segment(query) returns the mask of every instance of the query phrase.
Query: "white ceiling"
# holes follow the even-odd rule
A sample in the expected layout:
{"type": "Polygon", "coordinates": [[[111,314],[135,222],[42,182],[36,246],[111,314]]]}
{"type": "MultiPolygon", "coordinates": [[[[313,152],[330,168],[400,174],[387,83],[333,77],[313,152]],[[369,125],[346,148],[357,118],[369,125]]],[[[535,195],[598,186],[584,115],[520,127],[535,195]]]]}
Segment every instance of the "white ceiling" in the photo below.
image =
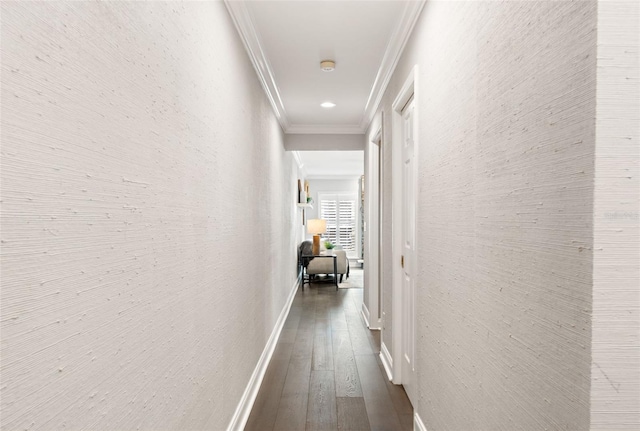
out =
{"type": "Polygon", "coordinates": [[[363,151],[300,151],[298,154],[302,163],[307,178],[347,178],[358,177],[364,174],[364,155],[363,151]]]}
{"type": "Polygon", "coordinates": [[[424,1],[377,0],[373,1],[304,1],[296,0],[274,1],[248,1],[226,0],[226,4],[237,27],[264,88],[286,133],[364,133],[375,110],[424,1]],[[322,72],[319,61],[326,59],[336,60],[336,71],[322,72]],[[322,108],[319,103],[333,101],[337,106],[331,109],[322,108]]]}

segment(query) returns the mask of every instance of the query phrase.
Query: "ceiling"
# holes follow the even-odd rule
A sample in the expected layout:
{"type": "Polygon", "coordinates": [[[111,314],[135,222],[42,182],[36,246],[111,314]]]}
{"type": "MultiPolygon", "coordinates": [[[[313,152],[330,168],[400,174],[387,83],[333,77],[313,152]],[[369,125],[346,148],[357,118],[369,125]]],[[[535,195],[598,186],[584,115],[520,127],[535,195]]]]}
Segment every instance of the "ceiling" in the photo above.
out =
{"type": "Polygon", "coordinates": [[[351,178],[358,177],[364,174],[364,151],[300,151],[298,154],[301,163],[306,174],[306,178],[351,178]]]}
{"type": "Polygon", "coordinates": [[[226,0],[227,7],[241,36],[258,75],[285,133],[359,133],[364,133],[373,115],[422,6],[424,1],[377,0],[373,1],[302,1],[298,0],[272,1],[248,1],[226,0]],[[334,59],[337,68],[332,72],[323,72],[320,68],[320,60],[334,59]],[[337,105],[329,110],[319,105],[327,100],[337,105]]]}

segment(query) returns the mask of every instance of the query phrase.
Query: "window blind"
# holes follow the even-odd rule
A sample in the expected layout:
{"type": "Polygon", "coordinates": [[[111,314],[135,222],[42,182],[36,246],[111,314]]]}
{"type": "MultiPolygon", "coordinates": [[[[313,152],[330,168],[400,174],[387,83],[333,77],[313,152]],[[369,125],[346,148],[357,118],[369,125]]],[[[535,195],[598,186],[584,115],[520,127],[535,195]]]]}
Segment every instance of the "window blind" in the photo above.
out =
{"type": "Polygon", "coordinates": [[[342,247],[346,251],[348,255],[355,255],[357,250],[356,237],[357,235],[356,230],[357,224],[356,217],[357,213],[356,196],[352,194],[322,194],[319,196],[320,204],[320,218],[327,220],[327,230],[324,235],[324,239],[342,247]]]}

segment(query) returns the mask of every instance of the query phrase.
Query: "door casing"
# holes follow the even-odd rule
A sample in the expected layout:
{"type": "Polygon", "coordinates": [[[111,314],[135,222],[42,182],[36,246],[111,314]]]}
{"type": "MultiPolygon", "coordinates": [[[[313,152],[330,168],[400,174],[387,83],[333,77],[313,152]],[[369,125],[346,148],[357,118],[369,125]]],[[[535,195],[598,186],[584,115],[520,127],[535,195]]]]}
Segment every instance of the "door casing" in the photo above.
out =
{"type": "MultiPolygon", "coordinates": [[[[398,94],[392,106],[392,170],[399,174],[393,175],[392,186],[392,251],[391,262],[385,262],[393,268],[392,305],[392,329],[393,333],[392,348],[392,381],[396,384],[403,384],[403,362],[402,357],[404,332],[402,311],[403,303],[408,300],[415,302],[415,298],[405,298],[402,287],[402,269],[401,265],[402,247],[403,210],[402,205],[402,175],[398,175],[402,172],[403,109],[412,96],[415,104],[414,111],[414,143],[415,147],[414,162],[418,160],[417,154],[419,146],[418,140],[419,136],[418,131],[418,66],[415,65],[398,94]]],[[[417,175],[414,175],[414,210],[417,209],[417,175]]],[[[417,252],[418,245],[414,229],[414,243],[417,252]]],[[[414,260],[412,267],[416,267],[415,257],[418,253],[414,252],[414,260]]],[[[414,368],[418,374],[418,363],[414,363],[414,368]]],[[[414,336],[413,343],[416,343],[415,335],[417,327],[414,327],[414,336]]]]}
{"type": "Polygon", "coordinates": [[[365,183],[365,261],[364,273],[365,289],[367,289],[367,302],[363,302],[362,313],[370,330],[382,330],[381,267],[381,256],[380,251],[382,239],[380,234],[382,221],[380,208],[382,204],[381,198],[382,132],[382,122],[380,116],[373,124],[372,131],[367,142],[367,149],[365,183]]]}

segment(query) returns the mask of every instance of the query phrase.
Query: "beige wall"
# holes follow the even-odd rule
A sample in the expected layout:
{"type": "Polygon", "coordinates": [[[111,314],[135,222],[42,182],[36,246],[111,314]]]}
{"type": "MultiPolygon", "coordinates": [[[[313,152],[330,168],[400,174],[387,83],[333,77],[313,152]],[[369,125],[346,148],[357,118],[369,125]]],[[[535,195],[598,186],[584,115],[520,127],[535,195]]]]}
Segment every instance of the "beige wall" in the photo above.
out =
{"type": "Polygon", "coordinates": [[[2,2],[2,429],[184,430],[223,429],[228,425],[295,280],[296,246],[300,238],[300,212],[294,207],[297,174],[291,154],[284,153],[282,133],[222,2],[153,3],[2,2]]]}
{"type": "MultiPolygon", "coordinates": [[[[417,249],[418,253],[417,296],[417,331],[418,397],[415,408],[429,431],[483,429],[487,430],[588,429],[590,423],[591,331],[596,83],[596,2],[456,2],[434,1],[427,2],[388,88],[380,108],[385,117],[385,195],[390,203],[392,171],[391,154],[391,105],[414,65],[419,67],[417,102],[419,113],[417,249]]],[[[383,279],[386,320],[382,338],[391,350],[392,272],[398,267],[386,264],[383,279]]],[[[390,222],[384,226],[385,255],[390,252],[392,234],[390,222]]],[[[389,220],[393,210],[387,205],[384,217],[389,220]]]]}

